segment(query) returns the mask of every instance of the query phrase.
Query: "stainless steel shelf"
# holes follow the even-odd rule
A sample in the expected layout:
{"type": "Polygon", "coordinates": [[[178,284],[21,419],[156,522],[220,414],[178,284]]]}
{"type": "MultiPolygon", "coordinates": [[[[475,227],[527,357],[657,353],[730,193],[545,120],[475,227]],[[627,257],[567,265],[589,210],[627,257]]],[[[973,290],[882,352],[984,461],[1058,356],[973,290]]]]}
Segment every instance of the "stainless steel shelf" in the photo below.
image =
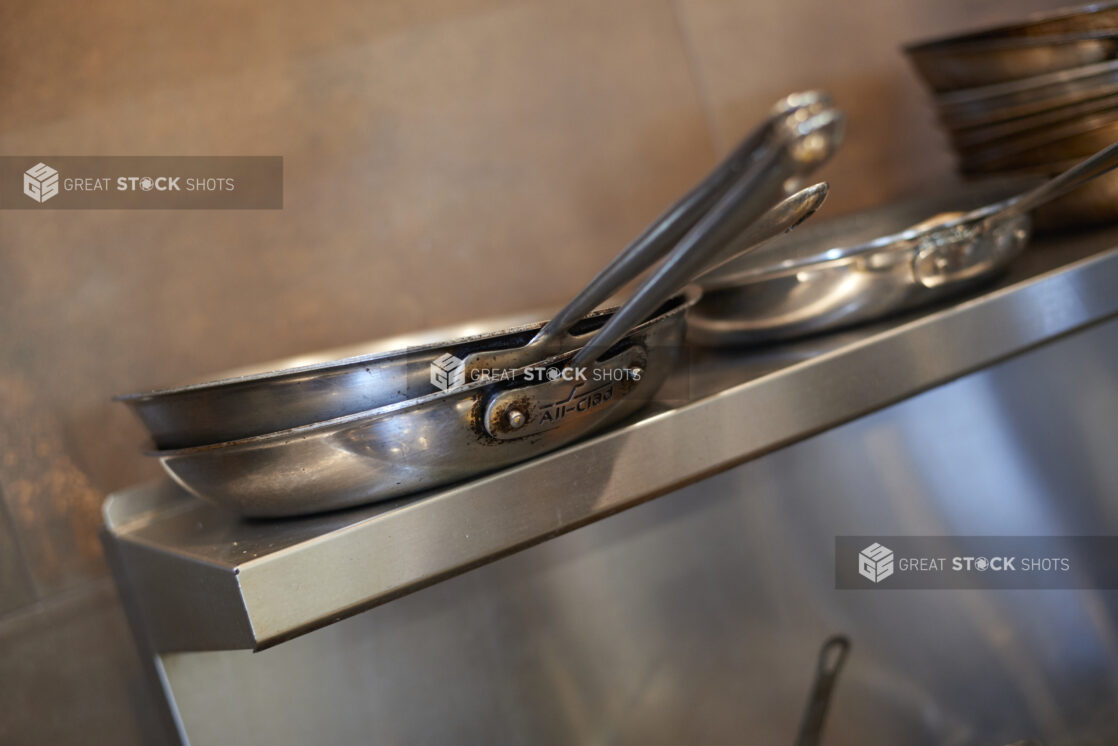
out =
{"type": "Polygon", "coordinates": [[[513,468],[452,487],[383,504],[309,518],[278,521],[247,521],[191,498],[169,483],[146,485],[109,496],[104,507],[107,542],[119,580],[156,652],[268,647],[591,522],[998,361],[1057,336],[1118,313],[1118,229],[1036,243],[1002,282],[966,299],[880,324],[789,345],[730,353],[692,352],[655,402],[638,417],[599,436],[513,468]]]}

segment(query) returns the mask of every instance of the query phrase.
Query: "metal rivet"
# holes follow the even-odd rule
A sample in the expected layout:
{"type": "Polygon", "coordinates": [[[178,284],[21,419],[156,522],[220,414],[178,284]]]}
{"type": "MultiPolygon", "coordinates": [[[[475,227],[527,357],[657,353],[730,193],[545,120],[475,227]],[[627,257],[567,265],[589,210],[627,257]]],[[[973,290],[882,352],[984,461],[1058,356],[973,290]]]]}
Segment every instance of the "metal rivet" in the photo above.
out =
{"type": "Polygon", "coordinates": [[[522,427],[526,424],[526,416],[521,410],[513,408],[515,409],[509,409],[506,415],[506,419],[508,426],[512,429],[518,429],[522,427]]]}

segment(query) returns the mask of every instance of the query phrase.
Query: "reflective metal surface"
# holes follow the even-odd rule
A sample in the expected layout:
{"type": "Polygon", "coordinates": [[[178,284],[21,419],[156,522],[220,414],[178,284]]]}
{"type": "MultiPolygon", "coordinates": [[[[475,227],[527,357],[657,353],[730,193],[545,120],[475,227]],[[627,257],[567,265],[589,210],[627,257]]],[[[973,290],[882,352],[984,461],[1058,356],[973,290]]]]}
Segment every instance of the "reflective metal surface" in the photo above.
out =
{"type": "Polygon", "coordinates": [[[955,293],[1004,270],[1022,251],[1031,233],[1030,212],[1113,170],[1118,163],[1118,144],[1112,143],[1053,178],[1026,191],[974,209],[973,205],[992,199],[1005,185],[971,187],[971,193],[892,206],[860,216],[851,216],[773,245],[767,253],[752,252],[699,279],[705,293],[688,317],[690,339],[703,345],[736,345],[794,337],[872,319],[955,293]],[[866,241],[867,226],[879,233],[866,241]],[[950,204],[955,211],[945,211],[935,204],[950,204]],[[916,214],[922,222],[910,225],[916,214]]]}
{"type": "Polygon", "coordinates": [[[983,126],[1076,104],[1088,100],[1118,93],[1118,59],[1082,67],[988,86],[942,94],[935,99],[938,114],[943,124],[951,129],[983,126]]]}
{"type": "MultiPolygon", "coordinates": [[[[1118,532],[1118,322],[1110,320],[564,536],[262,653],[204,652],[161,656],[168,689],[192,745],[407,743],[592,744],[791,744],[800,721],[821,643],[840,630],[854,643],[830,705],[823,743],[923,746],[994,746],[1029,738],[1062,745],[1091,730],[1113,743],[1118,685],[1118,595],[1086,591],[835,591],[833,537],[860,534],[1065,534],[1118,532]]],[[[373,558],[349,550],[318,566],[316,574],[276,573],[294,602],[316,582],[342,584],[384,569],[373,558]]],[[[645,451],[643,462],[654,471],[677,450],[718,447],[743,436],[727,420],[713,419],[704,439],[672,441],[676,450],[645,451]]],[[[636,470],[591,483],[600,462],[591,458],[570,481],[588,502],[605,498],[636,470]]],[[[768,402],[768,416],[844,394],[840,380],[768,402]]],[[[444,543],[486,539],[489,515],[443,525],[444,543]]],[[[935,364],[912,350],[891,356],[890,375],[904,376],[912,363],[935,364]]],[[[421,563],[432,547],[403,543],[392,548],[400,562],[421,563]]],[[[722,402],[729,416],[763,428],[762,412],[722,402]]],[[[550,497],[541,482],[518,493],[522,505],[550,497]]],[[[860,389],[880,384],[862,377],[860,389]]]]}
{"type": "Polygon", "coordinates": [[[1029,36],[974,40],[963,43],[949,41],[932,44],[917,44],[906,47],[905,52],[920,75],[934,91],[943,92],[995,84],[1088,65],[1114,59],[1118,54],[1118,32],[1112,28],[1102,31],[1050,36],[1029,36]]]}
{"type": "Polygon", "coordinates": [[[428,347],[418,354],[404,352],[206,384],[125,398],[143,418],[154,419],[156,442],[191,440],[198,444],[154,453],[174,481],[196,496],[250,517],[278,517],[308,514],[397,497],[485,473],[548,452],[631,414],[650,400],[679,359],[686,311],[698,298],[698,289],[683,290],[694,277],[750,248],[740,237],[768,230],[759,240],[793,227],[813,213],[827,193],[825,183],[784,199],[800,178],[827,161],[841,141],[844,119],[823,94],[809,93],[784,98],[769,119],[701,183],[624,250],[548,324],[520,334],[476,337],[460,347],[428,347]],[[662,257],[623,305],[611,313],[584,320],[584,314],[662,257]],[[427,371],[434,386],[408,386],[427,371]],[[229,434],[230,440],[209,441],[218,430],[229,434]],[[576,331],[600,326],[583,341],[576,331]],[[444,362],[456,372],[436,378],[444,362]],[[188,405],[197,398],[198,413],[188,405]]]}
{"type": "MultiPolygon", "coordinates": [[[[596,362],[611,348],[699,274],[751,247],[739,240],[770,209],[788,195],[799,181],[827,161],[842,141],[844,118],[823,92],[807,92],[787,96],[774,106],[771,115],[698,185],[661,216],[614,259],[550,321],[540,327],[486,335],[384,354],[289,368],[118,397],[134,411],[149,430],[158,449],[182,449],[231,442],[370,411],[421,396],[413,385],[416,375],[424,376],[429,364],[445,355],[464,357],[469,382],[481,371],[516,370],[582,347],[573,364],[586,366],[596,362]],[[620,308],[604,319],[595,335],[586,334],[586,315],[663,258],[662,262],[620,308]]],[[[812,213],[827,192],[825,187],[804,190],[789,224],[795,225],[812,213]]],[[[782,232],[787,211],[785,204],[761,226],[782,232]]],[[[197,492],[183,476],[171,473],[197,492]]],[[[286,471],[302,467],[293,463],[286,471]]],[[[453,451],[445,456],[456,461],[453,451]]]]}
{"type": "Polygon", "coordinates": [[[1081,121],[1086,117],[1091,115],[1111,117],[1118,115],[1118,96],[1106,96],[1073,105],[1045,111],[983,127],[971,127],[947,132],[953,146],[961,151],[978,146],[1000,144],[1010,141],[1011,138],[1024,137],[1041,133],[1049,128],[1081,121]]]}
{"type": "MultiPolygon", "coordinates": [[[[1111,172],[1076,191],[1038,209],[1034,215],[1034,222],[1038,230],[1049,230],[1066,226],[1077,226],[1081,228],[1118,222],[1118,173],[1111,172]]],[[[1018,176],[1047,176],[1062,170],[1069,164],[1065,162],[1057,162],[1047,166],[1021,172],[1018,176]]]]}
{"type": "MultiPolygon", "coordinates": [[[[150,432],[157,448],[169,449],[224,442],[326,420],[401,402],[415,395],[429,379],[430,363],[449,351],[468,352],[478,346],[523,344],[545,324],[522,318],[493,320],[450,328],[446,336],[432,339],[430,332],[392,338],[393,347],[385,349],[383,344],[375,342],[373,352],[362,348],[344,351],[357,354],[335,356],[328,352],[265,364],[214,381],[117,398],[132,408],[150,432]]],[[[576,333],[587,335],[599,327],[608,311],[597,313],[576,333]]]]}
{"type": "MultiPolygon", "coordinates": [[[[1097,142],[1101,144],[1081,154],[1086,156],[1116,141],[1112,138],[1105,139],[1104,134],[1109,126],[1113,125],[1118,118],[1113,111],[1091,115],[1079,115],[1069,121],[1012,136],[1000,138],[995,142],[984,143],[974,147],[957,146],[961,169],[965,171],[983,167],[991,168],[997,164],[1018,163],[1023,166],[1032,165],[1027,161],[1059,142],[1073,138],[1075,143],[1097,142]]],[[[1070,147],[1066,143],[1060,147],[1070,147]]],[[[1052,159],[1041,161],[1047,163],[1052,159]]]]}
{"type": "MultiPolygon", "coordinates": [[[[562,377],[536,382],[522,369],[507,381],[481,380],[336,419],[235,441],[154,454],[177,483],[197,496],[251,517],[291,516],[323,511],[400,496],[481,474],[545,453],[632,414],[646,404],[667,378],[679,357],[685,329],[684,313],[697,298],[697,290],[674,299],[625,337],[625,348],[590,366],[581,380],[562,377]]],[[[535,363],[533,368],[562,371],[573,352],[535,363]]]]}
{"type": "Polygon", "coordinates": [[[752,245],[801,222],[819,207],[827,188],[803,190],[789,202],[785,199],[800,181],[828,161],[843,140],[845,118],[825,93],[811,91],[787,96],[772,106],[769,117],[750,133],[707,177],[671,206],[617,256],[525,346],[472,353],[465,361],[466,371],[519,368],[571,348],[556,348],[573,326],[600,303],[647,270],[652,271],[592,341],[577,354],[573,365],[585,365],[599,358],[632,327],[698,275],[744,251],[752,245]],[[772,207],[776,214],[766,216],[772,207]]]}
{"type": "Polygon", "coordinates": [[[945,49],[951,46],[998,40],[1018,40],[1036,37],[1093,32],[1104,32],[1118,28],[1118,3],[1106,2],[1063,8],[1031,15],[1019,21],[980,29],[960,34],[940,37],[909,45],[908,49],[913,50],[937,48],[945,49]]]}
{"type": "Polygon", "coordinates": [[[1071,125],[1052,128],[1038,135],[1033,135],[990,147],[983,147],[979,153],[959,153],[959,167],[964,174],[980,176],[994,174],[1008,169],[1027,168],[1047,165],[1051,163],[1083,158],[1118,141],[1118,120],[1086,117],[1071,125]]]}
{"type": "Polygon", "coordinates": [[[599,519],[987,365],[1118,311],[1118,230],[1038,242],[993,289],[963,303],[819,338],[748,352],[712,351],[687,361],[640,416],[598,436],[493,475],[412,498],[310,518],[267,522],[249,521],[187,497],[169,485],[142,488],[110,497],[105,506],[106,523],[126,571],[122,584],[131,588],[157,651],[267,647],[599,519]]]}
{"type": "Polygon", "coordinates": [[[1112,2],[1058,10],[1032,16],[1019,22],[955,35],[910,43],[903,50],[918,72],[933,90],[939,92],[960,91],[960,95],[972,95],[969,90],[1036,78],[1046,74],[1068,71],[1111,60],[1118,54],[1118,8],[1112,2]]]}
{"type": "Polygon", "coordinates": [[[943,297],[995,275],[1020,253],[1030,236],[1029,216],[1006,211],[970,210],[1020,192],[1021,184],[973,187],[968,194],[922,198],[824,222],[728,264],[699,280],[704,289],[703,297],[688,316],[689,340],[701,345],[735,346],[796,337],[874,319],[943,297]],[[927,224],[912,225],[938,215],[946,215],[927,224]]]}
{"type": "MultiPolygon", "coordinates": [[[[1118,10],[1113,4],[1058,11],[1050,16],[985,31],[910,45],[904,49],[918,72],[933,90],[936,111],[957,155],[958,171],[971,179],[1056,173],[1066,162],[1087,156],[1118,141],[1118,108],[1118,26],[1114,23],[1118,10]]],[[[1075,229],[1116,220],[1118,213],[1111,196],[1113,177],[1107,178],[1044,208],[1036,217],[1038,226],[1075,229]]]]}

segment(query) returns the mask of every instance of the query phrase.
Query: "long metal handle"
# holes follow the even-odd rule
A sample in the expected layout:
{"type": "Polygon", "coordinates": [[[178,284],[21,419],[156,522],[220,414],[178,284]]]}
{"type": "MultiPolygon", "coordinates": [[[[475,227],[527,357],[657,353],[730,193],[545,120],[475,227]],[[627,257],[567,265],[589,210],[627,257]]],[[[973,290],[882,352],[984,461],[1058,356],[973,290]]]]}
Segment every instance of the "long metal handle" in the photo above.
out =
{"type": "Polygon", "coordinates": [[[839,674],[851,647],[850,639],[842,635],[836,635],[829,638],[822,647],[819,654],[815,679],[795,744],[799,746],[818,746],[835,685],[839,674]]]}
{"type": "Polygon", "coordinates": [[[751,133],[696,186],[673,205],[619,254],[564,308],[540,330],[533,342],[558,339],[576,323],[666,254],[733,185],[741,172],[746,170],[774,128],[794,113],[832,104],[824,93],[814,91],[786,97],[775,105],[767,120],[751,133]]]}
{"type": "Polygon", "coordinates": [[[652,266],[673,248],[740,179],[743,174],[752,170],[757,160],[763,158],[775,134],[796,121],[830,109],[831,101],[825,93],[810,91],[788,96],[775,105],[768,119],[743,140],[705,179],[674,204],[616,257],[526,344],[517,348],[471,353],[464,362],[468,373],[482,369],[514,369],[569,349],[572,345],[564,342],[573,326],[625,285],[652,266]]]}
{"type": "Polygon", "coordinates": [[[1114,143],[1034,189],[1014,199],[1006,211],[999,215],[1023,213],[1051,201],[1104,174],[1118,166],[1118,143],[1114,143]]]}
{"type": "Polygon", "coordinates": [[[798,112],[815,110],[832,105],[829,97],[822,92],[812,91],[789,96],[777,103],[766,121],[752,132],[702,181],[658,218],[614,259],[565,307],[537,334],[532,343],[558,340],[577,322],[665,255],[728,191],[756,157],[773,130],[798,112]]]}
{"type": "Polygon", "coordinates": [[[694,279],[698,280],[703,284],[701,278],[748,250],[759,248],[768,241],[792,230],[812,216],[823,204],[829,192],[829,183],[819,182],[792,194],[766,212],[714,256],[694,279]]]}
{"type": "Polygon", "coordinates": [[[573,366],[583,366],[597,360],[632,329],[672,295],[715,264],[722,264],[753,247],[733,241],[780,199],[788,181],[801,177],[827,159],[841,140],[844,119],[841,113],[832,108],[801,119],[792,115],[772,137],[772,142],[761,150],[747,169],[717,202],[682,238],[663,261],[592,339],[569,363],[573,366]]]}

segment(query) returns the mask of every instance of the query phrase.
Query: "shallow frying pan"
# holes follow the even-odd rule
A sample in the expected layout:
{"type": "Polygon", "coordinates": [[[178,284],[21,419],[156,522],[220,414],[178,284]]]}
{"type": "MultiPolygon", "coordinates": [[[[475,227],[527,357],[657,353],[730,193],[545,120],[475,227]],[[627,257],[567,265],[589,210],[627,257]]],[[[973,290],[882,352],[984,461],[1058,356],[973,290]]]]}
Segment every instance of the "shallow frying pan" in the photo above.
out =
{"type": "MultiPolygon", "coordinates": [[[[497,469],[547,452],[631,414],[648,402],[677,362],[685,331],[685,312],[699,297],[694,286],[655,309],[651,317],[634,328],[610,331],[608,322],[595,336],[608,350],[597,360],[588,346],[447,390],[323,422],[220,444],[154,452],[173,479],[196,496],[226,506],[246,516],[271,517],[310,513],[399,496],[497,469]]],[[[669,278],[640,288],[633,297],[642,303],[652,295],[662,296],[676,282],[669,278]]],[[[695,244],[710,257],[714,246],[695,244]]],[[[621,318],[628,304],[610,318],[621,318]]]]}
{"type": "Polygon", "coordinates": [[[689,338],[696,343],[715,346],[734,346],[797,337],[877,318],[954,293],[997,274],[1025,247],[1032,227],[1029,212],[1118,167],[1118,142],[1052,179],[1021,195],[1021,185],[974,185],[968,191],[852,215],[817,226],[730,263],[699,280],[705,294],[689,315],[689,338]],[[899,232],[887,233],[891,225],[899,232]]]}
{"type": "Polygon", "coordinates": [[[446,393],[439,392],[331,420],[221,444],[153,453],[173,479],[195,495],[250,517],[272,517],[305,514],[396,497],[484,473],[545,453],[631,414],[644,405],[663,382],[677,360],[684,332],[684,313],[698,296],[694,290],[675,298],[624,337],[621,348],[588,368],[583,380],[563,379],[573,352],[534,363],[530,381],[528,369],[518,369],[507,379],[473,381],[446,393]]]}
{"type": "Polygon", "coordinates": [[[480,373],[432,393],[326,421],[216,444],[154,452],[175,481],[196,495],[253,517],[302,514],[394,497],[486,472],[542,454],[631,414],[649,401],[676,363],[685,330],[684,314],[697,298],[697,289],[679,290],[698,275],[754,245],[758,236],[780,231],[814,211],[827,189],[819,185],[777,203],[790,182],[826,158],[835,148],[841,135],[841,114],[825,106],[767,132],[755,154],[740,169],[619,310],[601,318],[600,328],[582,348],[539,359],[537,349],[526,346],[475,356],[486,340],[447,350],[460,365],[480,373]]]}
{"type": "MultiPolygon", "coordinates": [[[[691,231],[715,217],[713,207],[723,205],[712,239],[725,244],[724,251],[736,252],[767,237],[762,231],[781,232],[812,214],[823,197],[819,189],[806,190],[765,220],[757,220],[797,182],[829,157],[841,139],[842,119],[825,94],[812,92],[791,95],[778,103],[767,120],[742,142],[708,177],[658,219],[546,325],[509,330],[410,349],[265,372],[118,397],[134,411],[149,430],[157,449],[178,449],[242,439],[394,405],[438,391],[431,381],[430,365],[454,350],[467,355],[462,371],[468,381],[487,369],[515,369],[580,347],[608,317],[586,315],[671,250],[691,231]]],[[[615,325],[632,327],[655,309],[656,302],[632,307],[615,325]]]]}

